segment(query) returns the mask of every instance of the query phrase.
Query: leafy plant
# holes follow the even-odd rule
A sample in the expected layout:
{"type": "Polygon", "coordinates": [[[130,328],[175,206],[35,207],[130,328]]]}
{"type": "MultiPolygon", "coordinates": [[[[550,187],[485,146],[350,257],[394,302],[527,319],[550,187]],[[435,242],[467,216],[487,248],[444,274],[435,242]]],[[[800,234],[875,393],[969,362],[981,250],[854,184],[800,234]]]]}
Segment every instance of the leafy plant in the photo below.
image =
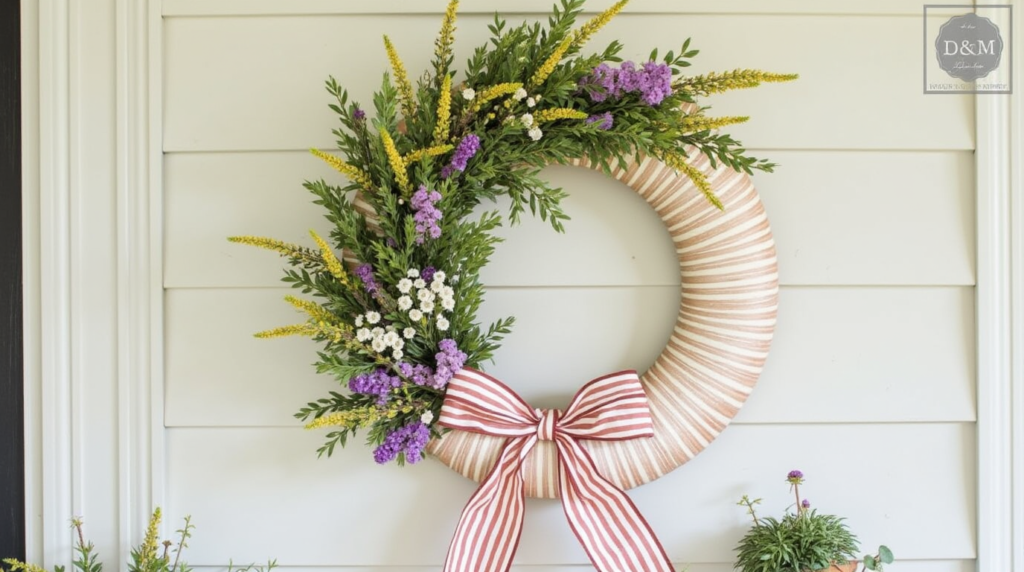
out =
{"type": "MultiPolygon", "coordinates": [[[[184,517],[184,526],[176,531],[176,543],[169,540],[158,542],[158,528],[163,514],[158,506],[149,520],[146,533],[141,544],[130,549],[130,559],[127,564],[129,572],[192,572],[192,568],[180,558],[194,529],[190,516],[184,517]]],[[[86,541],[83,531],[83,519],[74,517],[71,524],[76,536],[74,549],[76,556],[72,563],[73,568],[78,572],[102,572],[103,567],[97,558],[94,544],[90,541],[86,541]]],[[[16,559],[2,559],[7,568],[0,566],[0,572],[48,572],[38,565],[23,562],[16,559]]],[[[271,560],[264,566],[249,565],[243,568],[234,568],[229,564],[228,572],[271,572],[276,566],[276,560],[271,560]]],[[[54,566],[54,572],[65,572],[65,566],[54,566]]]]}
{"type": "MultiPolygon", "coordinates": [[[[808,500],[800,498],[799,486],[804,482],[802,471],[794,470],[787,475],[795,500],[795,512],[787,512],[780,520],[773,517],[758,517],[754,508],[762,499],[752,499],[745,494],[737,504],[746,508],[754,523],[735,549],[738,554],[734,567],[744,572],[805,572],[823,570],[852,561],[858,550],[858,539],[848,528],[843,518],[832,515],[819,513],[811,508],[808,500]]],[[[882,545],[875,556],[867,555],[863,557],[863,570],[882,571],[884,564],[893,563],[893,555],[889,548],[882,545]]]]}

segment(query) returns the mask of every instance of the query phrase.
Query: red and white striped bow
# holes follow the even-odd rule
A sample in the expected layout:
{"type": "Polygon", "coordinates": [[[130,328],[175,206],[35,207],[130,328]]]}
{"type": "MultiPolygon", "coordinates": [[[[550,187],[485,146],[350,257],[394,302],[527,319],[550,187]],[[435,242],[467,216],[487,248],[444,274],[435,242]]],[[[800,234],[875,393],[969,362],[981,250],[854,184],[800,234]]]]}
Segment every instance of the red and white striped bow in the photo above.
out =
{"type": "Polygon", "coordinates": [[[595,379],[579,390],[564,413],[557,410],[535,410],[502,382],[472,369],[463,369],[450,381],[439,419],[441,426],[508,438],[494,467],[464,508],[447,556],[444,572],[506,572],[510,567],[520,538],[525,507],[524,482],[521,464],[538,440],[554,440],[558,450],[559,492],[569,524],[598,571],[604,572],[672,572],[673,568],[660,542],[629,497],[599,474],[592,459],[576,439],[603,440],[622,440],[653,436],[653,425],[645,393],[635,371],[620,372],[595,379]]]}

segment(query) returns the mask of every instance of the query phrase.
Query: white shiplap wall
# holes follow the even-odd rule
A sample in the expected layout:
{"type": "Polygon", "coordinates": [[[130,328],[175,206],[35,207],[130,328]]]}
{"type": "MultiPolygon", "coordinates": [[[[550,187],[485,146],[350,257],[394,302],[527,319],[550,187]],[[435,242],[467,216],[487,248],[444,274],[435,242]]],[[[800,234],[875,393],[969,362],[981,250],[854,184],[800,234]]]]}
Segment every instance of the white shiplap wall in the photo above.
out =
{"type": "MultiPolygon", "coordinates": [[[[732,548],[747,524],[735,501],[743,492],[766,498],[765,511],[779,512],[789,499],[782,477],[792,467],[809,473],[806,495],[822,510],[846,515],[867,546],[886,541],[903,561],[898,570],[959,571],[973,568],[975,552],[973,101],[969,96],[925,96],[920,93],[920,6],[902,1],[837,7],[813,2],[731,3],[710,12],[707,2],[651,2],[618,17],[594,42],[622,39],[629,57],[640,61],[652,47],[674,48],[688,35],[701,51],[694,72],[749,66],[799,73],[800,82],[715,97],[715,113],[752,115],[753,120],[734,131],[749,147],[783,164],[778,173],[756,177],[778,242],[782,290],[777,336],[762,381],[734,424],[698,459],[632,494],[676,561],[696,572],[728,570],[732,548]]],[[[297,406],[333,386],[311,372],[314,345],[302,340],[254,341],[250,332],[291,321],[274,256],[225,243],[227,234],[261,234],[297,241],[324,224],[299,183],[331,173],[301,150],[331,144],[331,119],[321,81],[332,73],[365,102],[386,66],[379,35],[389,33],[414,74],[425,67],[443,3],[397,2],[381,7],[367,3],[164,0],[162,28],[163,169],[165,507],[171,522],[190,512],[200,528],[191,548],[191,562],[204,567],[276,557],[289,568],[323,567],[392,572],[437,569],[471,484],[434,461],[406,469],[374,466],[366,450],[356,446],[321,461],[313,453],[321,435],[304,432],[290,416],[297,406]]],[[[511,231],[485,276],[491,288],[482,318],[514,313],[520,322],[492,369],[538,405],[557,405],[590,376],[618,367],[645,367],[659,351],[678,305],[671,244],[653,213],[626,189],[593,173],[553,167],[549,175],[569,191],[570,233],[558,237],[533,220],[511,231]]],[[[557,571],[586,562],[555,502],[532,501],[517,562],[557,571]]],[[[457,48],[462,55],[484,38],[488,11],[512,2],[501,2],[461,17],[457,48]]],[[[514,5],[521,12],[545,9],[548,1],[514,5]]]]}

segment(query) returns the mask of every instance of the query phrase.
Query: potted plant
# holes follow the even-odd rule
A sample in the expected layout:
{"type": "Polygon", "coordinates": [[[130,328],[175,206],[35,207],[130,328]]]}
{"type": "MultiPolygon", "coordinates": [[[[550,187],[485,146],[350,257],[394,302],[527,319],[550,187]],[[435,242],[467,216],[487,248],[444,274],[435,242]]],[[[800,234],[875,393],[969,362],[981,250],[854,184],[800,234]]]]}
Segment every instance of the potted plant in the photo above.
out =
{"type": "MultiPolygon", "coordinates": [[[[762,501],[743,496],[737,505],[744,506],[754,522],[735,550],[739,554],[733,567],[744,572],[856,572],[859,563],[854,558],[858,550],[858,539],[848,528],[842,517],[819,513],[813,509],[807,499],[801,499],[799,487],[804,481],[804,474],[798,470],[788,472],[787,479],[796,500],[791,513],[788,509],[781,519],[770,517],[758,517],[754,507],[762,501]]],[[[883,571],[883,565],[893,562],[893,555],[889,548],[882,545],[875,555],[863,555],[861,570],[883,571]]]]}

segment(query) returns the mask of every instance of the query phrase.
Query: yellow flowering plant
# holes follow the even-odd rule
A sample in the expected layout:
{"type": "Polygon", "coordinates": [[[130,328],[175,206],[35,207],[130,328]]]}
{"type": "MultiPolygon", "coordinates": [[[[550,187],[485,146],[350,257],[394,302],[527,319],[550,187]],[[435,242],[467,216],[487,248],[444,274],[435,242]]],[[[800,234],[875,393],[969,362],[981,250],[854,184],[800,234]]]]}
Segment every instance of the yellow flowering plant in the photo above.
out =
{"type": "Polygon", "coordinates": [[[487,363],[515,321],[510,317],[482,327],[475,318],[485,292],[478,275],[499,242],[492,231],[506,220],[515,225],[527,209],[561,232],[568,217],[559,204],[565,193],[542,179],[540,168],[584,157],[607,171],[639,153],[654,156],[692,180],[711,202],[721,207],[707,179],[685,161],[694,150],[738,171],[771,170],[774,164],[749,156],[739,143],[719,129],[743,121],[746,117],[708,117],[696,98],[728,90],[790,80],[796,76],[745,70],[689,77],[682,73],[698,53],[687,41],[660,59],[655,49],[645,63],[622,62],[617,40],[595,53],[585,52],[589,40],[628,4],[623,0],[578,26],[584,0],[559,0],[545,26],[535,21],[511,27],[498,15],[489,26],[491,39],[471,53],[462,70],[453,69],[458,0],[448,2],[429,69],[414,83],[395,43],[385,35],[384,46],[390,65],[369,110],[349,100],[348,92],[332,77],[325,83],[339,121],[336,152],[312,150],[344,179],[305,182],[333,226],[329,238],[313,235],[315,249],[256,236],[231,237],[233,241],[279,252],[290,263],[283,279],[313,299],[288,299],[306,318],[302,323],[268,330],[257,336],[305,335],[321,342],[317,371],[334,376],[345,388],[301,407],[296,416],[313,428],[330,429],[320,453],[329,455],[358,431],[365,431],[377,462],[417,462],[430,438],[440,436],[434,427],[448,382],[458,369],[487,363]],[[508,196],[511,210],[470,216],[482,202],[508,196]]]}
{"type": "MultiPolygon", "coordinates": [[[[131,548],[127,568],[128,572],[192,572],[192,568],[182,559],[182,555],[195,528],[189,516],[185,516],[182,528],[175,531],[175,541],[167,540],[159,541],[159,529],[162,518],[162,510],[157,506],[149,519],[144,537],[139,545],[131,548]]],[[[83,519],[75,517],[71,522],[74,535],[74,557],[72,565],[75,572],[102,572],[103,566],[99,560],[95,545],[85,537],[83,519]]],[[[49,572],[43,567],[11,558],[4,558],[0,567],[0,572],[49,572]]],[[[270,560],[265,567],[253,564],[241,567],[229,564],[228,572],[272,572],[277,565],[276,560],[270,560]]],[[[56,565],[53,572],[65,572],[65,566],[56,565]]]]}

